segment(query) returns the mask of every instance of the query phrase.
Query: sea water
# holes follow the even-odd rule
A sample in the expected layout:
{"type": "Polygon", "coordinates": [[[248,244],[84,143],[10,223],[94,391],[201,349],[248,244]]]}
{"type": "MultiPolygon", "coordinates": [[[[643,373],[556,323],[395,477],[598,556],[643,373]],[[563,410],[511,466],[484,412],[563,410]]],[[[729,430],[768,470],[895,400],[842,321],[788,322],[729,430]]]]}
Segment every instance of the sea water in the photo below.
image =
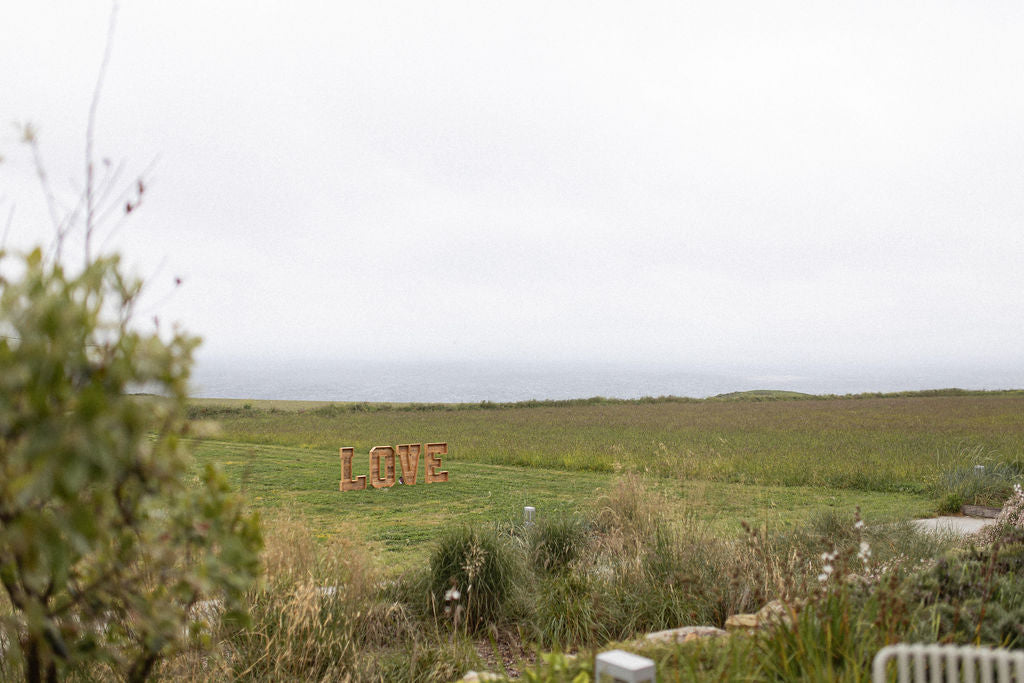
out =
{"type": "Polygon", "coordinates": [[[707,397],[724,393],[762,389],[788,390],[814,394],[838,394],[933,389],[955,387],[967,389],[1003,389],[1024,387],[1024,368],[1011,369],[999,368],[936,367],[901,369],[858,368],[720,367],[616,363],[494,362],[477,361],[417,362],[354,361],[335,359],[198,359],[193,375],[192,396],[201,397],[331,401],[456,402],[551,400],[594,397],[631,398],[666,396],[707,397]]]}

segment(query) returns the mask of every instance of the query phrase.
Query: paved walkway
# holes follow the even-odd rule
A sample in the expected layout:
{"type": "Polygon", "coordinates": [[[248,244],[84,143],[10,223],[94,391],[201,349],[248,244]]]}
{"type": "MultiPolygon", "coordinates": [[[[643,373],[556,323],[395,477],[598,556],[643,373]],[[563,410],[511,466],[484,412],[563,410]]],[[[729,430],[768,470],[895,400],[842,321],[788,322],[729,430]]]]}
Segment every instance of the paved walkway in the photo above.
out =
{"type": "Polygon", "coordinates": [[[966,534],[972,534],[991,524],[995,523],[996,519],[959,516],[940,516],[942,517],[913,520],[913,523],[923,530],[929,531],[966,534]]]}

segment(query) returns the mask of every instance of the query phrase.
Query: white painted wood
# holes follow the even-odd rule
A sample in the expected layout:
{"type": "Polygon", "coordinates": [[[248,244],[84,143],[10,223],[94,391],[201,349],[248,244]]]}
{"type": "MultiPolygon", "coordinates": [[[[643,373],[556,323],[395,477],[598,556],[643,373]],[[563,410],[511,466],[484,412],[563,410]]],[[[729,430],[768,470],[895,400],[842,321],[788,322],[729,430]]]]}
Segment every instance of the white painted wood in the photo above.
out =
{"type": "Polygon", "coordinates": [[[610,680],[616,683],[655,683],[655,664],[653,660],[621,650],[612,650],[600,653],[596,656],[594,669],[595,681],[599,683],[610,680]]]}
{"type": "Polygon", "coordinates": [[[873,661],[873,683],[888,683],[886,665],[892,660],[896,661],[897,667],[895,680],[904,683],[929,681],[939,683],[944,679],[948,683],[963,681],[973,683],[980,679],[984,683],[1024,683],[1024,650],[1012,650],[965,646],[929,644],[900,644],[885,647],[877,653],[873,661]]]}

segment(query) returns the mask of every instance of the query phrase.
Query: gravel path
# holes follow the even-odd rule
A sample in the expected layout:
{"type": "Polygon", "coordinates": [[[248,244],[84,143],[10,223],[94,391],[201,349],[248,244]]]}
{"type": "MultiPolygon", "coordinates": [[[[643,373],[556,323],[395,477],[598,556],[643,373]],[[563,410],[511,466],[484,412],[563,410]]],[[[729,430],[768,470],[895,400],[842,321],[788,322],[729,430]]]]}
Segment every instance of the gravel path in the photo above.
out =
{"type": "Polygon", "coordinates": [[[939,517],[914,520],[913,523],[923,530],[939,532],[950,532],[964,534],[972,534],[991,524],[995,523],[995,519],[963,516],[943,516],[939,517]]]}

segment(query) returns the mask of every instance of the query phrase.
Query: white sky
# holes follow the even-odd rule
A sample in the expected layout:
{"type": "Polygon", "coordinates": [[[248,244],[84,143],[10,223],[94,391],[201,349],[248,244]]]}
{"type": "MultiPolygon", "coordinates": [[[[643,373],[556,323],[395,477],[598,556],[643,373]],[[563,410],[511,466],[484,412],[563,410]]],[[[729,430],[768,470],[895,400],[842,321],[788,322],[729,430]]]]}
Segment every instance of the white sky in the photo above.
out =
{"type": "MultiPolygon", "coordinates": [[[[154,301],[171,292],[175,275],[185,283],[156,307],[163,321],[175,320],[204,337],[206,355],[221,356],[630,361],[684,365],[968,366],[1024,370],[1024,2],[829,2],[253,2],[123,0],[98,116],[96,150],[138,175],[157,157],[143,209],[110,242],[151,278],[154,301]]],[[[110,6],[103,2],[37,0],[6,3],[0,30],[0,220],[15,208],[9,243],[23,245],[50,238],[28,152],[10,122],[31,120],[38,128],[52,184],[64,194],[81,185],[85,123],[104,42],[110,6]]]]}

